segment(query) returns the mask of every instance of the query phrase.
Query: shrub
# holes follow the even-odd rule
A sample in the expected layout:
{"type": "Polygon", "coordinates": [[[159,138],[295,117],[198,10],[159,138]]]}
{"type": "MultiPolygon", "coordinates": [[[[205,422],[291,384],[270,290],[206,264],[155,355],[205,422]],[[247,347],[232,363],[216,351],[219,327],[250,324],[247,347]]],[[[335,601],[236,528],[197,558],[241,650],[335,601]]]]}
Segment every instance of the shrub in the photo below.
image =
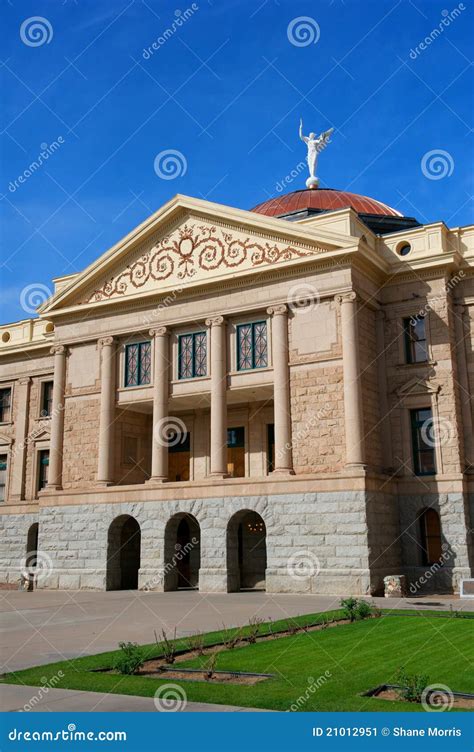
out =
{"type": "Polygon", "coordinates": [[[252,617],[249,621],[248,625],[247,634],[247,641],[251,644],[255,643],[260,633],[260,628],[264,620],[258,617],[252,617]]]}
{"type": "MultiPolygon", "coordinates": [[[[162,642],[161,646],[163,651],[163,656],[166,663],[170,664],[174,663],[175,659],[175,654],[176,650],[174,642],[170,641],[167,636],[165,630],[162,630],[162,642]]],[[[155,631],[155,641],[158,646],[159,644],[156,633],[155,631]]],[[[175,639],[176,637],[176,629],[175,631],[175,639]]]]}
{"type": "Polygon", "coordinates": [[[204,675],[206,679],[211,679],[214,674],[216,668],[217,660],[217,652],[213,652],[210,656],[204,667],[204,675]]]}
{"type": "Polygon", "coordinates": [[[198,655],[202,655],[204,651],[204,638],[202,633],[198,633],[188,637],[188,646],[191,651],[197,651],[198,655]]]}
{"type": "Polygon", "coordinates": [[[224,624],[223,626],[222,637],[222,641],[226,649],[230,650],[235,648],[241,637],[239,629],[233,630],[227,630],[224,624]]]}
{"type": "Polygon", "coordinates": [[[421,674],[410,674],[406,673],[405,668],[401,667],[398,671],[396,677],[397,682],[402,686],[396,690],[399,696],[409,702],[421,702],[423,692],[428,685],[428,676],[421,674]]]}
{"type": "Polygon", "coordinates": [[[363,600],[359,600],[352,597],[345,599],[341,599],[340,604],[344,613],[344,616],[352,622],[367,618],[372,615],[372,608],[370,604],[363,600]]]}
{"type": "Polygon", "coordinates": [[[114,668],[122,674],[129,675],[137,673],[144,663],[144,659],[142,650],[138,644],[130,642],[120,642],[119,647],[122,651],[115,663],[114,668]]]}

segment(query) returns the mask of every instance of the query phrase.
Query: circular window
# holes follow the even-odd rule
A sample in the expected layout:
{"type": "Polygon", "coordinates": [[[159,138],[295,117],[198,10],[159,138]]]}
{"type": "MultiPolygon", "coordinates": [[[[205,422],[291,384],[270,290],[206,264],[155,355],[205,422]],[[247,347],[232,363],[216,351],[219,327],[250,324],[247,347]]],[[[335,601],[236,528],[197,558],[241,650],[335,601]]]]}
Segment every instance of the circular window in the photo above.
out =
{"type": "Polygon", "coordinates": [[[397,247],[397,251],[399,255],[403,257],[408,255],[411,251],[411,246],[408,242],[403,242],[397,247]]]}
{"type": "Polygon", "coordinates": [[[2,342],[6,343],[7,342],[10,340],[11,336],[9,332],[7,331],[2,333],[2,342]]]}
{"type": "Polygon", "coordinates": [[[48,322],[45,327],[45,332],[48,333],[52,333],[54,330],[54,325],[52,322],[48,322]]]}

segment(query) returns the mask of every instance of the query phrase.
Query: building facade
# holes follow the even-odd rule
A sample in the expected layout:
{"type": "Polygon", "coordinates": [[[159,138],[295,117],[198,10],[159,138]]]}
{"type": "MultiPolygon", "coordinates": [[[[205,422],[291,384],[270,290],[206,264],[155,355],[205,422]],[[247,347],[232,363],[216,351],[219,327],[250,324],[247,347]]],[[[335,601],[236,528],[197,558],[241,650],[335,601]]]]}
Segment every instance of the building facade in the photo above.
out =
{"type": "Polygon", "coordinates": [[[198,589],[206,593],[261,587],[270,592],[354,594],[381,593],[386,575],[406,574],[414,592],[457,591],[461,579],[472,575],[474,513],[474,463],[472,393],[474,378],[474,226],[448,229],[443,222],[424,226],[375,200],[343,192],[315,189],[294,192],[245,211],[178,195],[81,273],[56,279],[54,294],[39,310],[39,317],[0,327],[0,514],[2,526],[1,582],[15,584],[27,565],[36,571],[36,587],[72,589],[198,589]]]}

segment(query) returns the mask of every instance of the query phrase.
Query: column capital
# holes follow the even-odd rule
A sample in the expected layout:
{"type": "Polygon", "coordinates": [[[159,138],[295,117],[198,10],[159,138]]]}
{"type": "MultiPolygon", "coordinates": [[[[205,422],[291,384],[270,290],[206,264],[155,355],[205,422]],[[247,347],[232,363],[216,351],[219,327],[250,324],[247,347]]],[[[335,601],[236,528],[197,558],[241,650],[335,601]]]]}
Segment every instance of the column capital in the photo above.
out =
{"type": "Polygon", "coordinates": [[[267,310],[267,314],[272,315],[286,315],[288,312],[288,306],[285,304],[280,304],[269,307],[267,310]]]}
{"type": "Polygon", "coordinates": [[[222,326],[224,323],[224,317],[220,315],[208,318],[205,322],[206,326],[210,327],[217,326],[222,326]]]}
{"type": "Polygon", "coordinates": [[[66,347],[63,345],[57,344],[59,345],[55,345],[50,348],[50,354],[55,355],[57,354],[66,355],[66,347]]]}
{"type": "Polygon", "coordinates": [[[356,301],[358,297],[356,291],[350,291],[346,293],[335,295],[335,300],[338,305],[341,305],[345,303],[352,303],[356,301]]]}
{"type": "Polygon", "coordinates": [[[31,377],[23,377],[18,379],[18,384],[22,385],[26,385],[25,386],[30,384],[32,380],[31,377]]]}
{"type": "Polygon", "coordinates": [[[160,327],[155,327],[149,330],[149,335],[152,337],[160,337],[164,336],[169,333],[168,332],[168,328],[165,326],[158,326],[160,327]]]}
{"type": "Polygon", "coordinates": [[[99,338],[98,341],[98,345],[99,349],[113,345],[115,341],[113,337],[112,336],[108,336],[108,337],[99,338]]]}

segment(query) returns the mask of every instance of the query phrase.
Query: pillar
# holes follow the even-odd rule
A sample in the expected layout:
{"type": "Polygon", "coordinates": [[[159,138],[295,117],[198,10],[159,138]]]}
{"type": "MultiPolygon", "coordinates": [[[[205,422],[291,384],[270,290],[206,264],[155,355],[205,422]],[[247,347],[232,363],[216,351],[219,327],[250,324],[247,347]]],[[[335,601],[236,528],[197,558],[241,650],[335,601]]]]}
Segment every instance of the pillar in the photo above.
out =
{"type": "Polygon", "coordinates": [[[391,431],[389,413],[389,406],[387,392],[387,380],[385,350],[385,312],[380,309],[376,311],[376,340],[377,362],[378,393],[380,409],[380,420],[379,429],[382,439],[381,443],[382,459],[382,468],[384,472],[393,473],[393,467],[391,431]]]}
{"type": "Polygon", "coordinates": [[[30,395],[31,377],[19,378],[15,387],[14,398],[17,405],[15,420],[15,440],[14,449],[11,454],[13,461],[13,468],[9,494],[10,500],[15,501],[25,500],[25,471],[27,442],[27,435],[30,395]]]}
{"type": "Polygon", "coordinates": [[[346,467],[364,468],[364,437],[363,426],[362,393],[359,362],[359,350],[357,316],[357,297],[355,292],[351,292],[336,297],[336,301],[340,304],[341,316],[341,329],[343,364],[344,400],[345,430],[346,458],[346,467]]]}
{"type": "Polygon", "coordinates": [[[463,427],[464,449],[464,459],[465,471],[470,474],[474,474],[474,461],[473,428],[471,394],[468,372],[466,353],[466,329],[464,317],[467,316],[467,309],[461,302],[456,302],[454,306],[454,313],[457,365],[457,377],[461,407],[461,414],[463,427]]]}
{"type": "Polygon", "coordinates": [[[169,378],[169,356],[168,331],[166,327],[156,327],[149,332],[154,339],[153,372],[153,421],[152,444],[151,475],[149,482],[160,483],[168,481],[168,436],[167,432],[168,424],[169,378]]]}
{"type": "Polygon", "coordinates": [[[288,350],[288,311],[285,304],[268,308],[267,313],[272,316],[272,353],[274,388],[274,424],[275,446],[275,461],[274,474],[293,474],[292,457],[292,445],[290,399],[289,361],[288,350]]]}
{"type": "Polygon", "coordinates": [[[226,357],[226,325],[223,316],[217,316],[206,320],[206,324],[210,329],[211,404],[211,436],[210,459],[210,476],[217,478],[223,478],[228,477],[227,470],[227,413],[226,394],[227,388],[226,357]]]}
{"type": "Polygon", "coordinates": [[[113,337],[105,337],[98,341],[100,352],[101,367],[100,372],[101,382],[99,428],[98,464],[97,481],[99,485],[107,486],[113,483],[113,459],[115,410],[115,342],[113,337]]]}
{"type": "Polygon", "coordinates": [[[66,367],[66,348],[62,345],[56,345],[51,348],[50,352],[54,355],[54,372],[51,426],[48,479],[47,489],[54,490],[60,490],[62,486],[63,447],[64,433],[64,406],[66,367]]]}

